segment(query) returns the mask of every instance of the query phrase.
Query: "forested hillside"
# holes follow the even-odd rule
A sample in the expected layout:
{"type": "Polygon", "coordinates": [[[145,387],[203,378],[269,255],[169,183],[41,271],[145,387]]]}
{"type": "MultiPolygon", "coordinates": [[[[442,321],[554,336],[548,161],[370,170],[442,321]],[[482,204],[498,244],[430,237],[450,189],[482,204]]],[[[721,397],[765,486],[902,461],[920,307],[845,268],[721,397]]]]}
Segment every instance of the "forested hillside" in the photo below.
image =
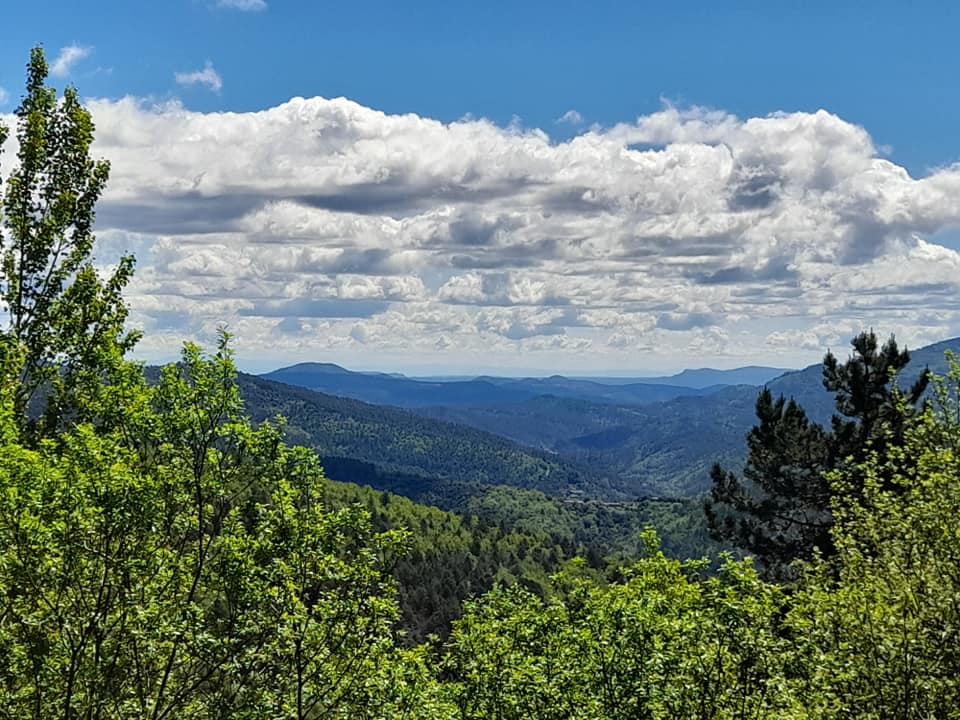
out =
{"type": "MultiPolygon", "coordinates": [[[[631,496],[656,495],[685,498],[704,492],[709,486],[710,467],[717,462],[731,467],[742,463],[747,456],[742,440],[754,421],[754,407],[760,388],[749,386],[725,387],[702,397],[682,398],[636,407],[611,406],[579,400],[541,397],[519,403],[466,408],[462,407],[419,408],[416,412],[498,434],[527,446],[546,450],[617,479],[617,489],[631,496]]],[[[828,426],[835,410],[833,394],[823,388],[821,363],[771,379],[766,385],[773,394],[795,399],[815,421],[828,426]]],[[[899,380],[903,387],[913,383],[925,367],[942,374],[948,369],[943,357],[946,350],[960,351],[960,337],[911,352],[911,361],[899,380]]]]}
{"type": "Polygon", "coordinates": [[[471,483],[502,484],[540,489],[558,495],[600,496],[610,491],[608,479],[587,469],[543,452],[532,451],[500,437],[462,426],[455,427],[394,408],[370,405],[358,401],[326,395],[248,375],[240,375],[240,389],[252,418],[258,421],[282,415],[286,418],[287,434],[291,441],[311,447],[322,456],[347,457],[371,462],[387,470],[414,474],[435,479],[471,483]]]}
{"type": "Polygon", "coordinates": [[[544,397],[514,405],[487,408],[453,409],[443,408],[422,410],[432,416],[502,434],[521,444],[545,449],[618,479],[615,489],[627,496],[648,496],[687,497],[703,492],[708,486],[710,465],[719,460],[734,462],[742,457],[741,439],[751,424],[757,389],[739,387],[720,390],[709,398],[683,398],[664,403],[631,408],[600,405],[583,401],[544,397]]]}
{"type": "Polygon", "coordinates": [[[485,488],[469,496],[452,513],[377,489],[368,477],[345,472],[337,476],[354,482],[323,481],[322,498],[333,509],[358,505],[369,511],[372,527],[379,532],[398,530],[409,532],[410,549],[395,560],[393,574],[398,584],[398,599],[402,613],[401,626],[408,642],[424,640],[429,633],[447,637],[451,622],[460,617],[464,601],[500,586],[520,585],[544,597],[556,592],[551,577],[575,557],[586,558],[591,576],[602,582],[644,552],[642,532],[653,525],[662,531],[664,552],[675,558],[699,557],[716,554],[721,546],[710,538],[699,500],[683,503],[652,501],[623,504],[588,502],[564,503],[538,492],[501,486],[485,488]]]}
{"type": "Polygon", "coordinates": [[[422,584],[429,578],[431,586],[415,588],[416,597],[430,602],[407,603],[411,583],[401,582],[401,598],[410,627],[444,634],[464,598],[491,587],[495,578],[545,588],[547,575],[576,554],[589,557],[594,568],[635,557],[642,547],[640,532],[650,523],[662,529],[664,550],[672,557],[691,557],[714,553],[721,548],[710,538],[697,497],[682,501],[636,500],[607,501],[612,492],[585,469],[552,457],[523,450],[492,435],[428,420],[398,409],[374,406],[240,374],[237,383],[248,415],[257,422],[284,415],[284,437],[317,451],[327,476],[339,482],[338,503],[360,502],[370,510],[377,530],[399,528],[417,530],[416,563],[407,571],[409,558],[400,562],[398,572],[422,584]],[[463,518],[425,508],[423,504],[460,514],[463,518]],[[383,492],[371,492],[354,487],[358,484],[383,492]],[[557,478],[577,478],[560,485],[557,478]],[[405,503],[397,495],[416,501],[405,503]]]}

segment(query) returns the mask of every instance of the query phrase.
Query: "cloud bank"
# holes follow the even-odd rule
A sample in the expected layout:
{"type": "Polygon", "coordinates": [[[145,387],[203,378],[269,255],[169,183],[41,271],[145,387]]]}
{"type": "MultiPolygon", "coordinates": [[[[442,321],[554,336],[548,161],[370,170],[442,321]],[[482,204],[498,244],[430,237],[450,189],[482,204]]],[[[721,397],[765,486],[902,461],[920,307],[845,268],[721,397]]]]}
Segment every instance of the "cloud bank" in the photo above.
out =
{"type": "MultiPolygon", "coordinates": [[[[446,124],[420,115],[387,115],[344,99],[297,99],[258,113],[194,113],[175,102],[157,106],[128,98],[90,103],[97,125],[96,153],[112,160],[111,182],[97,215],[102,257],[133,249],[140,264],[130,295],[136,321],[149,331],[142,352],[164,354],[187,336],[207,341],[222,321],[236,332],[243,355],[267,365],[302,359],[329,359],[360,367],[434,366],[579,370],[636,370],[759,362],[799,364],[817,359],[827,345],[839,350],[861,326],[893,333],[912,346],[960,333],[960,253],[929,240],[936,232],[960,225],[960,167],[946,167],[917,179],[879,153],[866,130],[824,111],[742,119],[718,110],[668,108],[556,144],[543,131],[470,119],[446,124]]],[[[202,82],[217,90],[220,81],[211,65],[182,82],[202,82]]]]}

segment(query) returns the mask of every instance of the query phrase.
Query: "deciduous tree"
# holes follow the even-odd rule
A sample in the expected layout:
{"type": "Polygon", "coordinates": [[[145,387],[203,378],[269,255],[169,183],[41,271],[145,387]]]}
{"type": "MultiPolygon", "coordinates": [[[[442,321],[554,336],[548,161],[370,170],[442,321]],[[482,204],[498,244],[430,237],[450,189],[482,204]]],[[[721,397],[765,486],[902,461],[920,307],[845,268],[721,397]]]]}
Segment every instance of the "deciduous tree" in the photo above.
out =
{"type": "MultiPolygon", "coordinates": [[[[3,382],[11,388],[18,425],[30,428],[36,436],[49,435],[69,422],[95,416],[104,385],[109,386],[124,369],[123,357],[139,336],[123,328],[128,312],[120,294],[133,273],[133,256],[123,256],[106,279],[100,277],[93,263],[95,205],[105,188],[110,164],[90,159],[94,127],[89,111],[81,105],[77,91],[69,86],[61,96],[46,84],[48,68],[43,51],[37,47],[31,53],[25,93],[17,111],[17,163],[0,186],[0,304],[5,324],[0,330],[0,369],[3,382]]],[[[0,125],[0,147],[9,130],[0,125]]]]}

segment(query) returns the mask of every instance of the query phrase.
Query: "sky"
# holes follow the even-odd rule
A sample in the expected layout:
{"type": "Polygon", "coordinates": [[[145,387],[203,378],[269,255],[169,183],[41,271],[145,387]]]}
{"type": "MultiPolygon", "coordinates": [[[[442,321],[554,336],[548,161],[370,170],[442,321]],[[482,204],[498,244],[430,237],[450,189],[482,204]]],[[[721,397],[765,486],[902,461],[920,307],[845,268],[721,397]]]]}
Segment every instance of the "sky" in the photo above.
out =
{"type": "MultiPolygon", "coordinates": [[[[30,48],[41,43],[51,64],[51,84],[77,86],[96,122],[95,156],[111,160],[111,180],[98,208],[97,260],[106,270],[121,252],[137,255],[137,274],[127,291],[132,323],[146,331],[136,354],[148,362],[172,360],[184,339],[211,345],[221,324],[232,330],[240,367],[256,372],[308,360],[411,374],[649,374],[693,367],[756,364],[797,367],[819,360],[828,348],[843,354],[850,337],[867,327],[916,347],[960,334],[960,93],[957,89],[960,5],[946,2],[524,2],[310,2],[289,0],[37,1],[6,9],[0,56],[0,117],[13,126],[30,48]]],[[[1,178],[16,160],[11,141],[0,161],[1,178]]]]}

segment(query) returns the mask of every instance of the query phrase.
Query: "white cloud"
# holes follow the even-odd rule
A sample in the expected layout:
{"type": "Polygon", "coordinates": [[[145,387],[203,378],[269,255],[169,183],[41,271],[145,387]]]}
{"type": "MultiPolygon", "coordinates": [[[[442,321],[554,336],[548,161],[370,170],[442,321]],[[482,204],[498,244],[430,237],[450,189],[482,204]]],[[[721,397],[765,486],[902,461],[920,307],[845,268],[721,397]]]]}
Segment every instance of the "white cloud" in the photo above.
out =
{"type": "Polygon", "coordinates": [[[4,88],[0,86],[0,106],[5,105],[9,100],[9,95],[8,91],[4,88]]]}
{"type": "Polygon", "coordinates": [[[577,110],[572,109],[567,111],[555,121],[558,124],[568,124],[576,126],[582,125],[584,122],[584,118],[577,110]]]}
{"type": "Polygon", "coordinates": [[[206,86],[215,93],[219,93],[222,88],[222,79],[213,66],[212,62],[208,60],[202,70],[175,73],[175,79],[178,84],[187,86],[199,84],[206,86]]]}
{"type": "Polygon", "coordinates": [[[447,124],[414,115],[388,115],[343,99],[299,99],[256,113],[197,113],[173,103],[154,107],[129,99],[91,103],[97,126],[97,152],[112,161],[111,182],[97,214],[100,231],[117,253],[126,237],[141,258],[131,294],[135,318],[149,330],[144,348],[159,352],[174,334],[199,337],[227,320],[249,352],[284,360],[326,357],[349,363],[376,350],[384,365],[414,362],[441,347],[448,362],[465,364],[473,354],[495,365],[589,370],[591,366],[632,370],[685,365],[694,350],[734,363],[800,364],[817,359],[825,344],[866,325],[910,340],[960,333],[960,253],[929,241],[933,233],[960,225],[960,167],[946,167],[918,179],[879,154],[866,130],[824,111],[740,119],[721,111],[670,108],[606,130],[593,129],[565,142],[552,142],[546,133],[469,119],[447,124]]]}
{"type": "Polygon", "coordinates": [[[94,48],[89,46],[71,45],[61,48],[59,53],[50,66],[50,73],[55,77],[65,77],[69,75],[73,67],[76,63],[92,54],[94,48]]]}
{"type": "Polygon", "coordinates": [[[266,10],[268,6],[265,0],[217,0],[216,7],[235,9],[243,11],[261,11],[266,10]]]}

